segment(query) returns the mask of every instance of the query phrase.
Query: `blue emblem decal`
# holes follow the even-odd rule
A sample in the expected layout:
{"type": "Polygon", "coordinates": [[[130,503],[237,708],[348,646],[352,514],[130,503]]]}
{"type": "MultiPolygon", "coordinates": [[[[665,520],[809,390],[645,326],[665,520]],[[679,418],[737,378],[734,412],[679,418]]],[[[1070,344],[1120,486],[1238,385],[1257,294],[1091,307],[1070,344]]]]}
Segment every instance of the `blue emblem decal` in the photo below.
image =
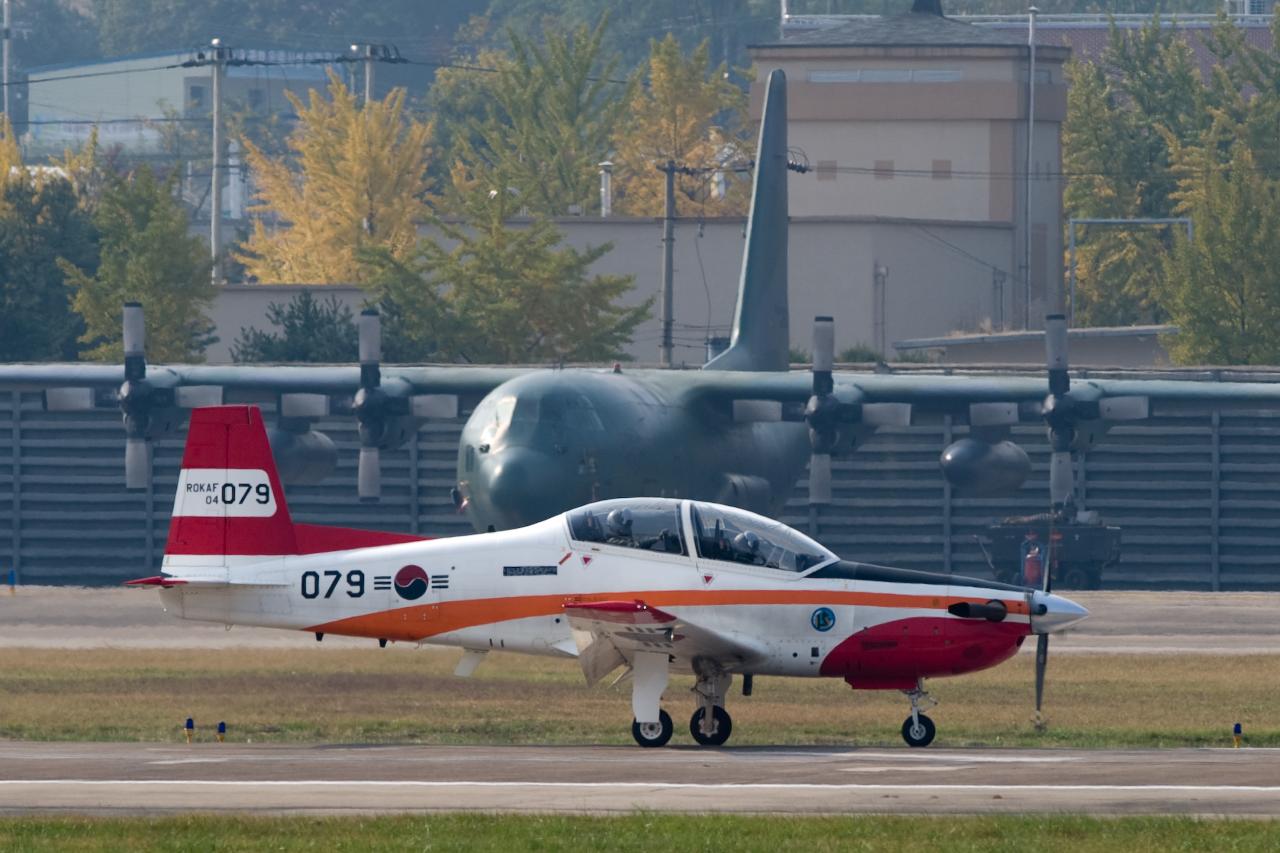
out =
{"type": "Polygon", "coordinates": [[[834,627],[836,620],[834,612],[830,608],[822,607],[815,610],[811,616],[811,624],[814,629],[820,632],[825,632],[834,627]]]}

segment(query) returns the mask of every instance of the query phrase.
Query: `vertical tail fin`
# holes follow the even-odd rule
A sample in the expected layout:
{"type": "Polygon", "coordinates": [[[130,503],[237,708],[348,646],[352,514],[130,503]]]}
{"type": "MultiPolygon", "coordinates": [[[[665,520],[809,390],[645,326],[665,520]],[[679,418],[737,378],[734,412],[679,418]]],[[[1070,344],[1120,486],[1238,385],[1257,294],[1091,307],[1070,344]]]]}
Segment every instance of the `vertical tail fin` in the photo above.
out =
{"type": "Polygon", "coordinates": [[[768,76],[757,152],[752,201],[749,216],[737,305],[730,347],[706,365],[705,369],[753,371],[786,371],[789,367],[788,264],[787,121],[785,73],[776,69],[768,76]]]}
{"type": "Polygon", "coordinates": [[[298,554],[295,533],[259,409],[253,406],[223,406],[196,409],[192,413],[165,553],[167,564],[226,566],[228,557],[263,557],[298,554]]]}

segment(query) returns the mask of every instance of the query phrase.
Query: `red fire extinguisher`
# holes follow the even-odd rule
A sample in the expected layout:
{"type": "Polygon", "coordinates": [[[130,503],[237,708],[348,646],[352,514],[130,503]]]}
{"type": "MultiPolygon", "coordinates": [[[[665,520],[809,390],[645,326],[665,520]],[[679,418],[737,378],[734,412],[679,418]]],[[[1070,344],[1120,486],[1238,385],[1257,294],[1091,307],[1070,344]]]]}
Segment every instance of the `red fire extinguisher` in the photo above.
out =
{"type": "Polygon", "coordinates": [[[1024,586],[1038,587],[1042,585],[1044,567],[1040,544],[1036,541],[1035,533],[1029,533],[1023,547],[1022,573],[1024,586]]]}

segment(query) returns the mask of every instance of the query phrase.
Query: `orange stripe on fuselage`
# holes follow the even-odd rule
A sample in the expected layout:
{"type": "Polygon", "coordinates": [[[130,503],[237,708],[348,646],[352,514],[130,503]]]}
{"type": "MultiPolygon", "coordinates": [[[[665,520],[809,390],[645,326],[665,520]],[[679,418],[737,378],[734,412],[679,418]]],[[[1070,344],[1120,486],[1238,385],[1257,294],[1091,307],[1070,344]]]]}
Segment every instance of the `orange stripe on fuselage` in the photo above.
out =
{"type": "MultiPolygon", "coordinates": [[[[945,610],[955,602],[984,603],[993,599],[961,596],[809,590],[644,590],[627,592],[607,592],[577,595],[559,594],[445,601],[431,604],[407,606],[333,621],[309,627],[307,631],[344,635],[413,641],[480,625],[561,613],[564,605],[637,598],[652,607],[762,605],[847,605],[888,608],[945,610]]],[[[1028,615],[1027,601],[1001,599],[1012,615],[1028,615]]]]}

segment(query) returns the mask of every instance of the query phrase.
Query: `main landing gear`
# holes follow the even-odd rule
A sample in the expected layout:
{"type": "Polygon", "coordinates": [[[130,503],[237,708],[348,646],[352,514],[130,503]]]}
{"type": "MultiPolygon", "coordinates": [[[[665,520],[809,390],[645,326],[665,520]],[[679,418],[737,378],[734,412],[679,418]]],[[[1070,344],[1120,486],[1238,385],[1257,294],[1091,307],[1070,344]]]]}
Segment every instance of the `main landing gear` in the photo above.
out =
{"type": "Polygon", "coordinates": [[[674,729],[673,721],[667,711],[659,710],[659,721],[655,723],[643,723],[633,720],[632,729],[633,738],[641,747],[661,747],[666,745],[672,736],[674,729]]]}
{"type": "Polygon", "coordinates": [[[926,747],[934,740],[936,729],[934,722],[921,711],[921,707],[931,708],[937,705],[937,700],[933,699],[923,688],[922,682],[918,682],[915,690],[903,691],[911,703],[911,714],[904,722],[902,728],[902,736],[909,747],[926,747]]]}
{"type": "MultiPolygon", "coordinates": [[[[695,742],[702,746],[721,746],[727,742],[732,731],[732,719],[724,707],[725,697],[733,679],[730,674],[716,670],[699,672],[697,682],[693,690],[699,704],[690,719],[689,730],[695,742]]],[[[661,747],[668,743],[673,733],[673,723],[666,711],[659,710],[657,722],[641,723],[633,719],[632,734],[638,745],[645,747],[661,747]]]]}

